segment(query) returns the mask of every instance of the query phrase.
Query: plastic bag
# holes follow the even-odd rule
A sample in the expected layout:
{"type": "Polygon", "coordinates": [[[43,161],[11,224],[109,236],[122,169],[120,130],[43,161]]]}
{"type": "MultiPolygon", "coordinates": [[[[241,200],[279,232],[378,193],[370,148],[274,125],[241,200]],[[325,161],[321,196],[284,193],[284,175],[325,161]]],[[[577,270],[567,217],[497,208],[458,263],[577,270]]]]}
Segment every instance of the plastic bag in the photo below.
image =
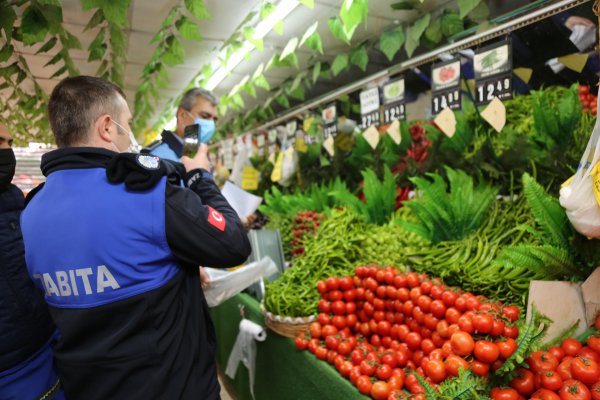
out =
{"type": "Polygon", "coordinates": [[[560,205],[566,209],[566,213],[570,221],[578,232],[590,238],[600,238],[600,190],[600,146],[600,119],[597,119],[593,132],[575,175],[564,184],[560,191],[560,205]]]}
{"type": "Polygon", "coordinates": [[[239,268],[233,271],[223,270],[224,269],[204,268],[209,277],[209,287],[203,290],[209,307],[213,307],[222,303],[237,294],[263,277],[267,277],[278,272],[277,266],[270,257],[265,257],[258,261],[239,268]]]}
{"type": "Polygon", "coordinates": [[[278,183],[285,187],[289,186],[293,181],[296,175],[299,160],[296,151],[290,146],[284,151],[284,155],[281,173],[281,178],[278,183]]]}

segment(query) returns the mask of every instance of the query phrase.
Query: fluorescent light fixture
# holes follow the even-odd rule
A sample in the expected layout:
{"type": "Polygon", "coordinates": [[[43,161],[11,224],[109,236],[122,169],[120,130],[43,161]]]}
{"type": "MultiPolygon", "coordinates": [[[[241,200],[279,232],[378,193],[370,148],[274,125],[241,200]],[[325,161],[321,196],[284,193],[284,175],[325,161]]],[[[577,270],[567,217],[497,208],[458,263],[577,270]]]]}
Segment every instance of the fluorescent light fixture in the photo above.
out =
{"type": "MultiPolygon", "coordinates": [[[[254,28],[255,32],[256,39],[263,39],[274,27],[279,21],[283,21],[300,3],[296,0],[281,0],[277,5],[273,13],[264,20],[260,21],[254,28]]],[[[252,44],[246,41],[240,49],[231,55],[225,68],[218,66],[207,82],[206,89],[213,90],[226,78],[228,74],[240,64],[247,54],[256,49],[252,44]]],[[[225,57],[225,53],[221,51],[221,57],[225,57]]]]}

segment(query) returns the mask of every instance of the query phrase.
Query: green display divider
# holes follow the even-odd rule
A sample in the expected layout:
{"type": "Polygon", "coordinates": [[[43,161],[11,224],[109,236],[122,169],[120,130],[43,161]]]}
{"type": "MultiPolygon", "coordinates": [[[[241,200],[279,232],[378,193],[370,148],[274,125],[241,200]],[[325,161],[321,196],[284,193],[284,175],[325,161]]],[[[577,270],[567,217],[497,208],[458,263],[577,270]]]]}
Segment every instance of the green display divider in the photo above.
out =
{"type": "MultiPolygon", "coordinates": [[[[362,400],[367,399],[346,379],[341,376],[334,367],[317,359],[310,352],[297,350],[293,341],[268,330],[267,339],[263,342],[257,342],[256,370],[254,390],[255,400],[264,400],[283,399],[288,400],[343,399],[347,400],[358,399],[362,400]]],[[[265,327],[264,318],[260,311],[259,304],[253,297],[243,293],[234,297],[211,310],[217,337],[217,361],[221,370],[225,370],[229,357],[239,331],[240,315],[240,307],[243,306],[246,318],[265,327]]],[[[251,400],[248,369],[240,362],[234,379],[226,378],[230,387],[235,391],[234,395],[240,400],[251,400]]]]}

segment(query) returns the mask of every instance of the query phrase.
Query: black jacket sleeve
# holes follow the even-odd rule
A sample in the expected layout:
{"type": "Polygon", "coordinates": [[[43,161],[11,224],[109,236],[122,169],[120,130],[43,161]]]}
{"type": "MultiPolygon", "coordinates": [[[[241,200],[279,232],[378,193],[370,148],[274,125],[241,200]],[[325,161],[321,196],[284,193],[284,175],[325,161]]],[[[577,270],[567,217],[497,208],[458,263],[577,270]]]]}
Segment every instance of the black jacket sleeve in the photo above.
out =
{"type": "Polygon", "coordinates": [[[222,195],[215,183],[200,170],[194,170],[186,175],[186,182],[190,187],[186,188],[167,183],[166,190],[166,234],[168,243],[174,255],[182,265],[193,267],[206,266],[217,268],[224,268],[236,266],[245,262],[251,252],[250,243],[241,221],[237,214],[222,195]]]}

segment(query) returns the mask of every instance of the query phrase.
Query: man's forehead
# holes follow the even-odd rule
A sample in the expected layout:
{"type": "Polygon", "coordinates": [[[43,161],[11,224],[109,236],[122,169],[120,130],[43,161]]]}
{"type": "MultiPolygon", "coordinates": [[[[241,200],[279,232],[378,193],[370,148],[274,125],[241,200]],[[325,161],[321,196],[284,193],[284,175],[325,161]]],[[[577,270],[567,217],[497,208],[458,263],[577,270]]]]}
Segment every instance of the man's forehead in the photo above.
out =
{"type": "Polygon", "coordinates": [[[10,139],[11,137],[10,133],[8,129],[4,124],[0,123],[0,137],[2,137],[5,139],[10,139]]]}

